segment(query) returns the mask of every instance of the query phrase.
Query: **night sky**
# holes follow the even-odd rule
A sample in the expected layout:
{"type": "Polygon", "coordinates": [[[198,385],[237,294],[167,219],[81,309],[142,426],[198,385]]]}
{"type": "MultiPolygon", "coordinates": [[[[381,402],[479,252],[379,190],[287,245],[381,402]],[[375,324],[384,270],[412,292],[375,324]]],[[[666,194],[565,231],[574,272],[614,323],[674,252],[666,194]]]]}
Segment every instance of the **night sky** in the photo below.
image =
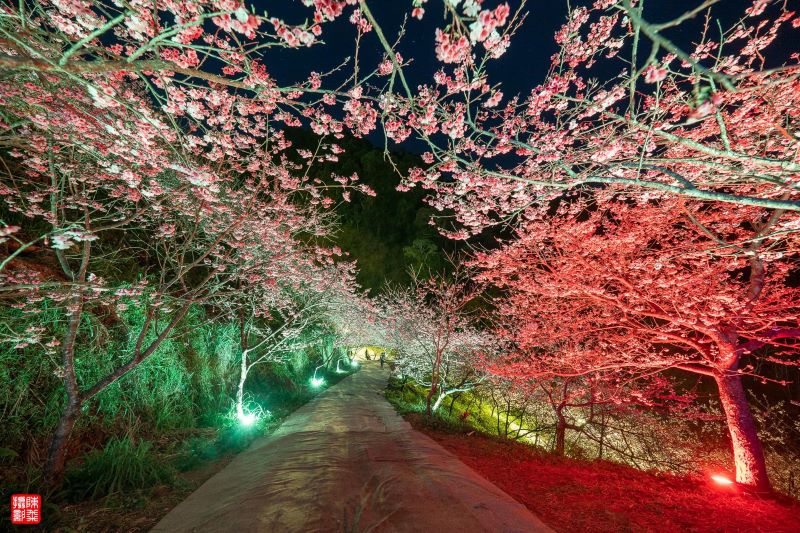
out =
{"type": "MultiPolygon", "coordinates": [[[[524,25],[512,40],[510,48],[500,60],[494,61],[489,73],[494,83],[500,82],[506,96],[529,93],[532,88],[541,83],[548,71],[551,56],[557,51],[553,36],[567,18],[567,0],[538,1],[532,0],[525,5],[528,15],[524,25]]],[[[325,45],[317,45],[311,50],[277,50],[265,59],[270,72],[282,85],[304,80],[310,71],[324,72],[339,64],[346,57],[354,55],[356,27],[348,21],[350,10],[345,15],[324,25],[323,37],[325,45]]],[[[413,58],[414,64],[405,71],[411,85],[430,82],[432,74],[442,65],[436,61],[434,50],[434,33],[436,28],[444,26],[440,0],[430,0],[426,5],[426,13],[422,21],[409,18],[406,25],[406,34],[398,49],[405,59],[413,58]]],[[[368,4],[391,43],[395,39],[405,17],[410,14],[412,0],[374,0],[368,4]]],[[[312,14],[312,10],[304,7],[300,3],[283,0],[261,0],[253,2],[258,12],[267,11],[268,15],[284,19],[288,23],[300,23],[312,14]]],[[[662,22],[673,18],[696,6],[700,0],[650,0],[645,2],[645,18],[652,22],[662,22]]],[[[726,28],[738,19],[752,0],[721,0],[712,10],[726,28]]],[[[384,54],[373,31],[362,40],[359,58],[363,69],[368,71],[375,67],[384,54]]],[[[671,38],[685,46],[699,35],[702,16],[669,34],[671,38]]],[[[587,0],[571,2],[573,6],[592,4],[587,0]]],[[[488,0],[484,3],[489,7],[499,4],[497,0],[488,0]]],[[[513,12],[520,3],[512,0],[510,4],[513,12]]],[[[620,71],[617,63],[612,69],[620,71]]]]}

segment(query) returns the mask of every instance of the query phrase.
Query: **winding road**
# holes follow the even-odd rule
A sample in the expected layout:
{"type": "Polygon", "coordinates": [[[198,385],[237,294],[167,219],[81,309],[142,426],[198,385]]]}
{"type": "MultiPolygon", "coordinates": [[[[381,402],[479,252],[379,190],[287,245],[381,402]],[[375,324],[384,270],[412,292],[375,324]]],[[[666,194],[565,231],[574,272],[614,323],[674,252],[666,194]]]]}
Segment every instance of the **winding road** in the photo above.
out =
{"type": "Polygon", "coordinates": [[[345,379],[293,413],[274,433],[257,441],[163,518],[152,531],[157,532],[411,532],[548,532],[552,531],[519,503],[468,467],[428,437],[414,430],[395,411],[383,395],[389,373],[373,362],[365,362],[361,371],[345,379]]]}

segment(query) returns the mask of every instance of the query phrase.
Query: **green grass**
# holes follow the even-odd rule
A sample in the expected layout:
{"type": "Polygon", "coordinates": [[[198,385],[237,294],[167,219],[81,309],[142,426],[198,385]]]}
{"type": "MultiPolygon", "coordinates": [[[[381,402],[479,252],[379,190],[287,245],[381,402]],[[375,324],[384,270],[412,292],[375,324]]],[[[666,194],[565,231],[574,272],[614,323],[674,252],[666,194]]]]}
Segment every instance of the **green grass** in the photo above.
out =
{"type": "Polygon", "coordinates": [[[103,449],[90,452],[79,466],[69,469],[66,475],[64,488],[70,498],[76,500],[97,499],[115,494],[149,488],[161,484],[170,484],[174,479],[175,473],[171,466],[166,464],[154,453],[152,443],[142,439],[134,440],[128,436],[110,439],[103,449]]]}
{"type": "Polygon", "coordinates": [[[219,456],[219,452],[217,447],[213,441],[207,438],[201,437],[192,437],[182,442],[179,448],[176,457],[173,462],[174,466],[181,472],[189,471],[194,469],[209,461],[216,460],[219,456]]]}
{"type": "MultiPolygon", "coordinates": [[[[392,378],[386,391],[386,396],[400,414],[417,413],[425,413],[428,389],[410,380],[405,382],[392,378]]],[[[465,409],[462,401],[456,400],[451,413],[450,404],[450,397],[443,402],[438,410],[433,413],[432,418],[439,420],[456,427],[465,425],[459,416],[465,409]]]]}
{"type": "MultiPolygon", "coordinates": [[[[492,414],[492,409],[488,402],[480,402],[476,394],[468,391],[457,395],[448,396],[430,418],[425,417],[425,423],[439,428],[459,432],[475,430],[488,435],[506,437],[498,430],[498,413],[492,414]]],[[[386,390],[386,396],[389,401],[401,415],[412,413],[424,414],[426,398],[428,390],[411,380],[405,382],[392,377],[386,390]]]]}

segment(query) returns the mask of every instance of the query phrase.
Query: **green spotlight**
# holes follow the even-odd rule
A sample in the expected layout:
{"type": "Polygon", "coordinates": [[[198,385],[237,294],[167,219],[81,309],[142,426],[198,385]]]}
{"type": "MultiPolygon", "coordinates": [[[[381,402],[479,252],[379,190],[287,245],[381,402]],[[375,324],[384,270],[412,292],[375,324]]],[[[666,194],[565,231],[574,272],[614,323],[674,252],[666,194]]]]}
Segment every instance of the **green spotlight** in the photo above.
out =
{"type": "Polygon", "coordinates": [[[239,422],[244,426],[250,426],[256,422],[258,418],[254,413],[242,413],[238,415],[239,422]]]}

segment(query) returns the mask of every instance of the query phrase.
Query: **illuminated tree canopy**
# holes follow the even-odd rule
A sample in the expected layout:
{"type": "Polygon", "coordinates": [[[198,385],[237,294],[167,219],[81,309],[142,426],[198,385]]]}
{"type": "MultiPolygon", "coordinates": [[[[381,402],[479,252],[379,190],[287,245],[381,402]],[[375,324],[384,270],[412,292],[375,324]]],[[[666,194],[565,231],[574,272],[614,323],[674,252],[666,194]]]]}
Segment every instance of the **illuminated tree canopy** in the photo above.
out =
{"type": "Polygon", "coordinates": [[[642,0],[595,0],[565,8],[545,75],[512,94],[507,73],[526,68],[506,61],[518,35],[535,22],[537,5],[493,0],[415,0],[404,3],[401,22],[383,20],[391,9],[371,0],[304,0],[273,6],[247,0],[22,0],[4,5],[0,19],[0,296],[4,306],[0,342],[11,358],[53,377],[46,386],[56,406],[44,469],[51,486],[62,479],[75,426],[111,390],[134,388],[132,376],[172,345],[191,319],[232,336],[229,392],[239,418],[245,421],[248,374],[259,366],[287,368],[313,351],[314,374],[350,361],[350,349],[375,344],[392,351],[393,371],[425,388],[428,416],[461,392],[500,385],[520,405],[534,396],[554,408],[561,454],[566,430],[580,427],[563,414],[568,407],[621,406],[645,410],[672,402],[687,410],[694,396],[677,392],[675,376],[698,376],[716,384],[739,484],[769,490],[768,467],[747,392],[755,379],[786,388],[800,362],[800,48],[800,19],[795,6],[781,0],[743,1],[735,19],[715,0],[691,2],[669,20],[650,21],[650,5],[642,0]],[[370,241],[401,224],[382,221],[360,234],[353,204],[374,198],[377,188],[394,210],[363,209],[372,217],[402,217],[405,232],[370,267],[370,280],[383,268],[394,283],[368,293],[357,284],[358,264],[341,243],[348,243],[366,265],[370,241]],[[375,176],[359,176],[353,169],[392,168],[397,190],[369,186],[375,176]],[[356,138],[378,146],[355,165],[345,149],[356,138]],[[328,54],[338,64],[317,72],[315,58],[328,54]],[[453,263],[446,262],[442,236],[455,241],[453,263]],[[431,28],[424,48],[413,37],[420,27],[431,28]],[[330,45],[348,28],[349,47],[330,45]],[[398,205],[412,188],[416,204],[398,205]],[[412,266],[414,273],[401,277],[397,265],[412,266]]]}

